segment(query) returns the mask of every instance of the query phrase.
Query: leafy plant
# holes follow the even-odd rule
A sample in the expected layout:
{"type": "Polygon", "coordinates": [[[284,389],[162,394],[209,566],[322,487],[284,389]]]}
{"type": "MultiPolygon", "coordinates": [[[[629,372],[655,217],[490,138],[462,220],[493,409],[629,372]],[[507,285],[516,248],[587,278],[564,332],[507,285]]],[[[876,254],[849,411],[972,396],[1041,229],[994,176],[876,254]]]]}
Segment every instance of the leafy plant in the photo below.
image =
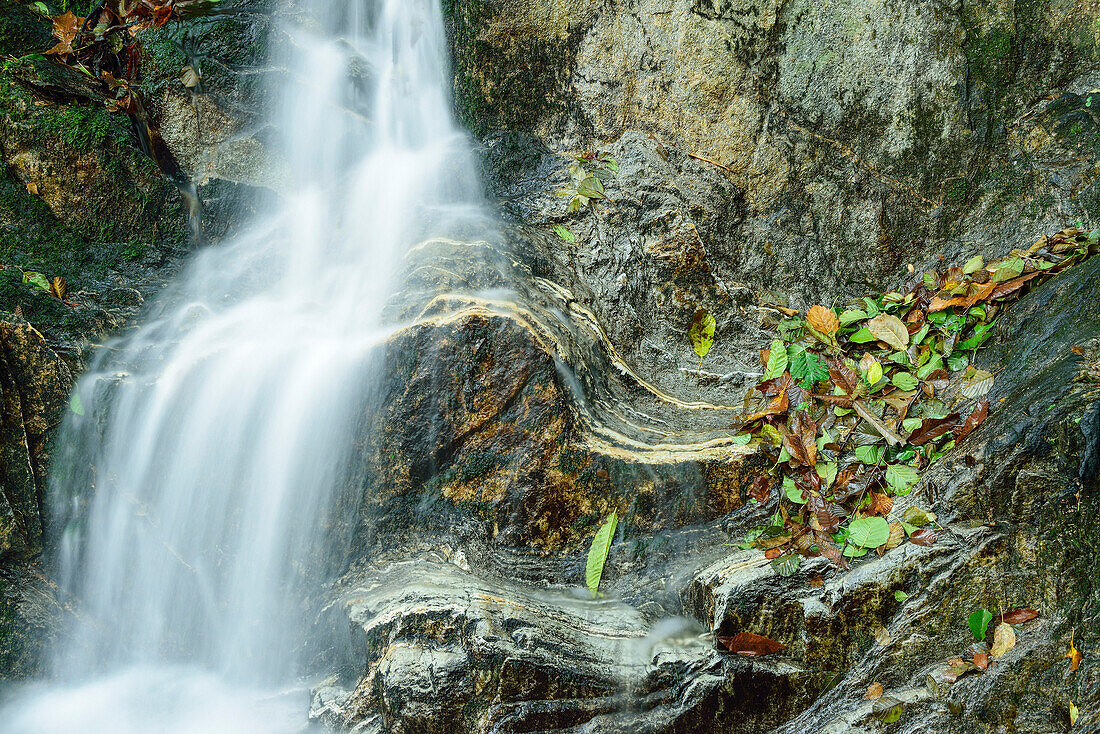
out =
{"type": "Polygon", "coordinates": [[[595,535],[589,550],[586,567],[586,584],[593,596],[597,596],[604,568],[614,536],[617,524],[617,513],[613,511],[595,535]]]}
{"type": "Polygon", "coordinates": [[[569,167],[570,185],[558,192],[556,196],[570,199],[568,212],[575,213],[590,205],[593,200],[606,198],[604,184],[611,174],[619,171],[617,161],[607,153],[595,154],[590,153],[577,157],[569,167]]]}

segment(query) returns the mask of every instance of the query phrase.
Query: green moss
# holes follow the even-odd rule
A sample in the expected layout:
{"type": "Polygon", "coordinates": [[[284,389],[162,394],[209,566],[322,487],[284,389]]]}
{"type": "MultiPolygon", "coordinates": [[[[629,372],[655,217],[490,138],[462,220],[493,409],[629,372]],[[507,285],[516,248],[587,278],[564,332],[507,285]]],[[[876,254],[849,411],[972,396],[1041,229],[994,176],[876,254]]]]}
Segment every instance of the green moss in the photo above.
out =
{"type": "Polygon", "coordinates": [[[51,110],[41,118],[41,128],[44,133],[55,136],[66,144],[82,151],[91,151],[102,147],[110,141],[124,144],[128,142],[128,137],[118,118],[111,115],[101,106],[93,104],[85,105],[69,105],[57,110],[51,110]]]}

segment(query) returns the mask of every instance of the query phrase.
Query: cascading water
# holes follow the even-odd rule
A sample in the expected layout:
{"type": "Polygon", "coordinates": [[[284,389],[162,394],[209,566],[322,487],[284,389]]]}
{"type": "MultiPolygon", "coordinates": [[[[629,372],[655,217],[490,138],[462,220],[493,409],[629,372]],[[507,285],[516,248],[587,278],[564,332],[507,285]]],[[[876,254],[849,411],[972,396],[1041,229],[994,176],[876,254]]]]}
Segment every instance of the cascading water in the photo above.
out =
{"type": "Polygon", "coordinates": [[[285,182],[282,207],[236,242],[200,252],[138,330],[107,349],[79,386],[87,415],[70,419],[54,469],[61,583],[81,619],[54,657],[55,680],[22,691],[0,713],[0,731],[23,734],[132,732],[273,733],[302,730],[305,707],[278,692],[293,688],[304,619],[302,599],[331,547],[345,488],[385,329],[379,320],[393,272],[407,248],[429,236],[447,235],[477,219],[480,188],[462,135],[451,120],[443,23],[437,0],[311,0],[284,9],[288,71],[276,120],[292,180],[285,182]]]}

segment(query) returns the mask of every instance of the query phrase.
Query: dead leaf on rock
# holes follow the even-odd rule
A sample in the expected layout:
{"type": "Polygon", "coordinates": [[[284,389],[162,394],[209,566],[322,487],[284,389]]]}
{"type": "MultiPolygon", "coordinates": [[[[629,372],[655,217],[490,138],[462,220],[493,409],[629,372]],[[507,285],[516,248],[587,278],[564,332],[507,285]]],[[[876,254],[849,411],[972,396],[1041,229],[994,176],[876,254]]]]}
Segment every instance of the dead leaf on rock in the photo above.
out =
{"type": "Polygon", "coordinates": [[[884,690],[883,685],[879,682],[873,682],[868,688],[865,694],[865,699],[870,700],[875,700],[882,697],[884,690]]]}
{"type": "Polygon", "coordinates": [[[954,429],[954,433],[957,441],[961,441],[965,438],[984,421],[988,414],[989,406],[989,401],[982,399],[978,404],[974,411],[970,414],[962,424],[954,429]]]}
{"type": "Polygon", "coordinates": [[[1022,624],[1032,620],[1040,616],[1039,612],[1031,608],[1018,608],[1001,615],[1001,620],[1006,623],[1014,625],[1022,624]]]}
{"type": "Polygon", "coordinates": [[[947,661],[948,667],[944,673],[944,680],[950,683],[954,683],[960,678],[979,669],[972,661],[964,660],[961,658],[952,658],[947,661]]]}
{"type": "Polygon", "coordinates": [[[998,659],[1002,657],[1014,647],[1016,643],[1016,638],[1015,633],[1011,625],[1006,623],[1002,623],[996,627],[994,634],[994,640],[991,648],[990,655],[993,659],[998,659]]]}
{"type": "Polygon", "coordinates": [[[980,651],[975,653],[973,661],[976,667],[980,670],[984,670],[988,668],[990,661],[989,654],[980,651]]]}
{"type": "Polygon", "coordinates": [[[879,626],[874,629],[875,640],[878,644],[884,647],[889,645],[892,641],[892,637],[887,629],[883,626],[879,626]]]}
{"type": "Polygon", "coordinates": [[[1070,648],[1063,657],[1071,660],[1070,671],[1077,671],[1083,661],[1083,655],[1075,646],[1071,638],[1070,648]]]}
{"type": "Polygon", "coordinates": [[[38,186],[36,182],[27,183],[27,191],[32,195],[38,196],[39,192],[38,186]]]}
{"type": "Polygon", "coordinates": [[[731,652],[750,657],[760,657],[779,652],[786,649],[785,645],[766,637],[748,632],[743,632],[732,636],[719,636],[718,640],[731,652]]]}
{"type": "Polygon", "coordinates": [[[913,544],[921,546],[933,546],[938,538],[938,534],[930,528],[922,528],[913,532],[910,536],[910,540],[913,544]]]}

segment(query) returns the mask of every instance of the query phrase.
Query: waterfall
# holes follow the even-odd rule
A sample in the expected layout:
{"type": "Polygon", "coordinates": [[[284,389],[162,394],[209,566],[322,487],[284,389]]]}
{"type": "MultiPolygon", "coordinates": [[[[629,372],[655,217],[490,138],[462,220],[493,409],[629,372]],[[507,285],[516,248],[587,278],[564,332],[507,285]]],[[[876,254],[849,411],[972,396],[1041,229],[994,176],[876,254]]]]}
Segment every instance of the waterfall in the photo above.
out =
{"type": "Polygon", "coordinates": [[[303,600],[325,579],[324,564],[355,506],[348,479],[388,327],[380,317],[403,253],[427,237],[452,234],[475,221],[481,210],[479,184],[464,135],[452,121],[445,37],[438,0],[309,0],[282,8],[286,71],[271,109],[290,179],[280,182],[282,202],[235,241],[197,252],[137,329],[103,349],[77,388],[86,414],[69,416],[55,459],[53,494],[60,583],[79,620],[54,653],[51,679],[23,689],[0,712],[0,729],[24,734],[193,732],[205,734],[302,731],[306,706],[287,693],[298,685],[303,632],[311,623],[303,600]]]}

